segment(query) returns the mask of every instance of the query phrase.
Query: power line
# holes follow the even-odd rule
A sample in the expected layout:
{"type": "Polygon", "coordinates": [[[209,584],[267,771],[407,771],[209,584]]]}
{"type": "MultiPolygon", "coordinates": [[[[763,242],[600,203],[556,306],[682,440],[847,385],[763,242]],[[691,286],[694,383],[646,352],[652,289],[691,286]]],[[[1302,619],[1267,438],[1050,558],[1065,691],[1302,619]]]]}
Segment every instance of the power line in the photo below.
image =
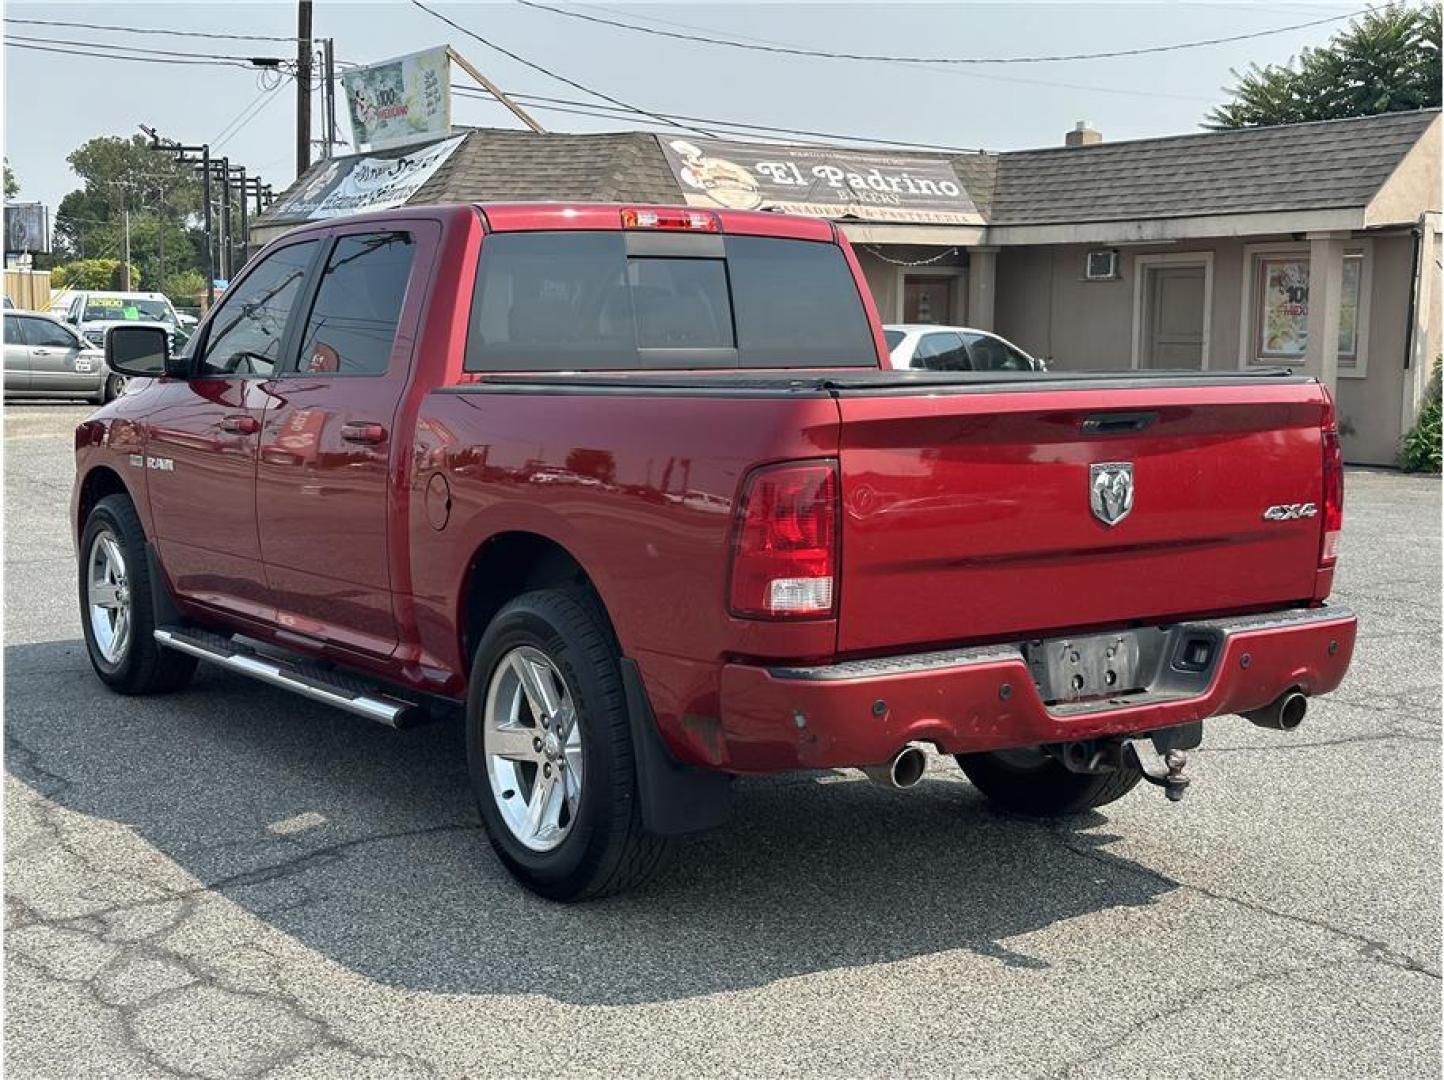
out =
{"type": "Polygon", "coordinates": [[[90,51],[25,43],[11,40],[7,38],[4,42],[5,47],[74,56],[103,59],[122,60],[160,64],[195,66],[226,66],[252,71],[257,70],[249,61],[245,62],[207,59],[189,59],[120,55],[115,53],[90,51]]]}
{"type": "Polygon", "coordinates": [[[531,0],[516,0],[523,6],[561,16],[649,35],[746,50],[797,56],[847,60],[916,64],[982,65],[991,64],[1029,64],[1119,58],[1186,50],[1260,38],[1354,18],[1368,13],[1370,8],[1267,30],[1171,44],[1091,53],[998,57],[930,57],[841,52],[761,43],[668,30],[551,6],[531,0]]]}
{"type": "Polygon", "coordinates": [[[149,29],[126,26],[12,17],[6,16],[3,21],[10,23],[84,29],[136,34],[203,38],[222,40],[261,41],[295,43],[298,38],[283,36],[253,35],[167,29],[149,29]]]}
{"type": "Polygon", "coordinates": [[[278,92],[279,85],[263,90],[253,101],[210,141],[212,150],[218,150],[238,134],[253,121],[279,96],[278,92]]]}
{"type": "Polygon", "coordinates": [[[131,53],[170,57],[223,60],[243,62],[249,65],[260,66],[257,61],[275,60],[280,63],[279,58],[252,57],[235,54],[215,54],[198,52],[191,50],[184,51],[166,50],[120,45],[106,42],[9,34],[6,39],[13,41],[94,48],[105,50],[119,49],[131,53]]]}
{"type": "Polygon", "coordinates": [[[498,52],[531,69],[548,76],[592,96],[597,97],[629,112],[649,117],[664,125],[704,135],[711,135],[707,131],[682,124],[658,114],[639,108],[621,100],[596,90],[526,59],[470,30],[437,11],[427,7],[418,0],[411,0],[412,4],[455,29],[491,49],[498,52]]]}
{"type": "MultiPolygon", "coordinates": [[[[920,70],[936,72],[962,78],[1064,89],[1134,98],[1166,99],[1199,103],[1215,104],[1217,99],[1193,94],[1181,94],[1158,90],[1136,90],[1113,86],[1103,86],[1054,80],[1013,77],[997,74],[985,74],[980,71],[965,71],[956,66],[940,68],[918,65],[920,70]]],[[[648,13],[645,17],[649,22],[717,34],[713,28],[669,20],[648,13]]],[[[782,47],[795,47],[779,41],[735,33],[730,37],[782,47]]],[[[589,8],[619,15],[627,14],[596,4],[590,4],[589,8]]]]}

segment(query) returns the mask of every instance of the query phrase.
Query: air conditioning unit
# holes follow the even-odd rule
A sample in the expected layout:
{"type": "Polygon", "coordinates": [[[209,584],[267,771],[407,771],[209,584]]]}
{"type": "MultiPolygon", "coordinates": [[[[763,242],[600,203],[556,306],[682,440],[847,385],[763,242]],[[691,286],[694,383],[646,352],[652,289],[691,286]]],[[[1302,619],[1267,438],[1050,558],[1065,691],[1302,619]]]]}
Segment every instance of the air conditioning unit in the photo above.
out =
{"type": "Polygon", "coordinates": [[[1100,281],[1117,280],[1119,276],[1119,268],[1118,251],[1111,249],[1100,249],[1087,252],[1085,268],[1085,281],[1100,281]]]}

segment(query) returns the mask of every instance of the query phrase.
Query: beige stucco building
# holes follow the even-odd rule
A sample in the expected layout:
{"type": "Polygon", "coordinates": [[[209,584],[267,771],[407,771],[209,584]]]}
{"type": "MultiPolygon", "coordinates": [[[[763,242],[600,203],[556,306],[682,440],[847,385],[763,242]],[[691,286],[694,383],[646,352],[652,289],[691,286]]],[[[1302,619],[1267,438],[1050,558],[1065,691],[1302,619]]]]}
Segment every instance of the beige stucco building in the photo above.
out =
{"type": "MultiPolygon", "coordinates": [[[[1110,143],[1082,124],[1057,148],[994,154],[893,156],[896,160],[950,164],[973,207],[966,223],[924,224],[842,212],[832,216],[855,246],[883,321],[953,323],[994,330],[1058,369],[1154,367],[1214,369],[1283,364],[1315,374],[1336,392],[1347,460],[1388,466],[1415,417],[1441,340],[1440,113],[1426,110],[1354,119],[1110,143]]],[[[653,134],[576,135],[476,129],[407,202],[557,199],[682,203],[684,191],[653,134]]],[[[265,240],[291,226],[269,211],[256,223],[252,239],[265,240]]]]}

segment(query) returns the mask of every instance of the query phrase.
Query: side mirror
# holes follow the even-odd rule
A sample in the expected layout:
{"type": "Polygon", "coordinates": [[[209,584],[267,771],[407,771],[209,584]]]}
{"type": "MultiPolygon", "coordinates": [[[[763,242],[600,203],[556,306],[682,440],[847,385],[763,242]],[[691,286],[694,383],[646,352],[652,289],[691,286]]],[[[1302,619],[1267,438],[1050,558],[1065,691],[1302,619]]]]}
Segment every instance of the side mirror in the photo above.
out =
{"type": "Polygon", "coordinates": [[[107,365],[112,371],[129,376],[154,377],[165,375],[180,378],[188,377],[188,364],[182,359],[171,354],[169,332],[165,328],[153,326],[132,326],[118,325],[110,328],[105,337],[105,354],[107,365]]]}

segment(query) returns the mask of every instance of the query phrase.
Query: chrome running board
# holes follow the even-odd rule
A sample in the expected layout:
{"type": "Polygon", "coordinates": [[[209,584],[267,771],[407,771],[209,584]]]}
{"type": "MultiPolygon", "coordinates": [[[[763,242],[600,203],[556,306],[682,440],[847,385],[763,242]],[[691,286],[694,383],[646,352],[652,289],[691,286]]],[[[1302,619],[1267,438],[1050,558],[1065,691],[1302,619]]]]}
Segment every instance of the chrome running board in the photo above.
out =
{"type": "Polygon", "coordinates": [[[164,647],[195,656],[237,673],[395,728],[406,727],[420,718],[420,710],[412,703],[387,696],[359,680],[342,673],[262,654],[224,636],[189,627],[161,627],[154,631],[155,640],[164,647]]]}

